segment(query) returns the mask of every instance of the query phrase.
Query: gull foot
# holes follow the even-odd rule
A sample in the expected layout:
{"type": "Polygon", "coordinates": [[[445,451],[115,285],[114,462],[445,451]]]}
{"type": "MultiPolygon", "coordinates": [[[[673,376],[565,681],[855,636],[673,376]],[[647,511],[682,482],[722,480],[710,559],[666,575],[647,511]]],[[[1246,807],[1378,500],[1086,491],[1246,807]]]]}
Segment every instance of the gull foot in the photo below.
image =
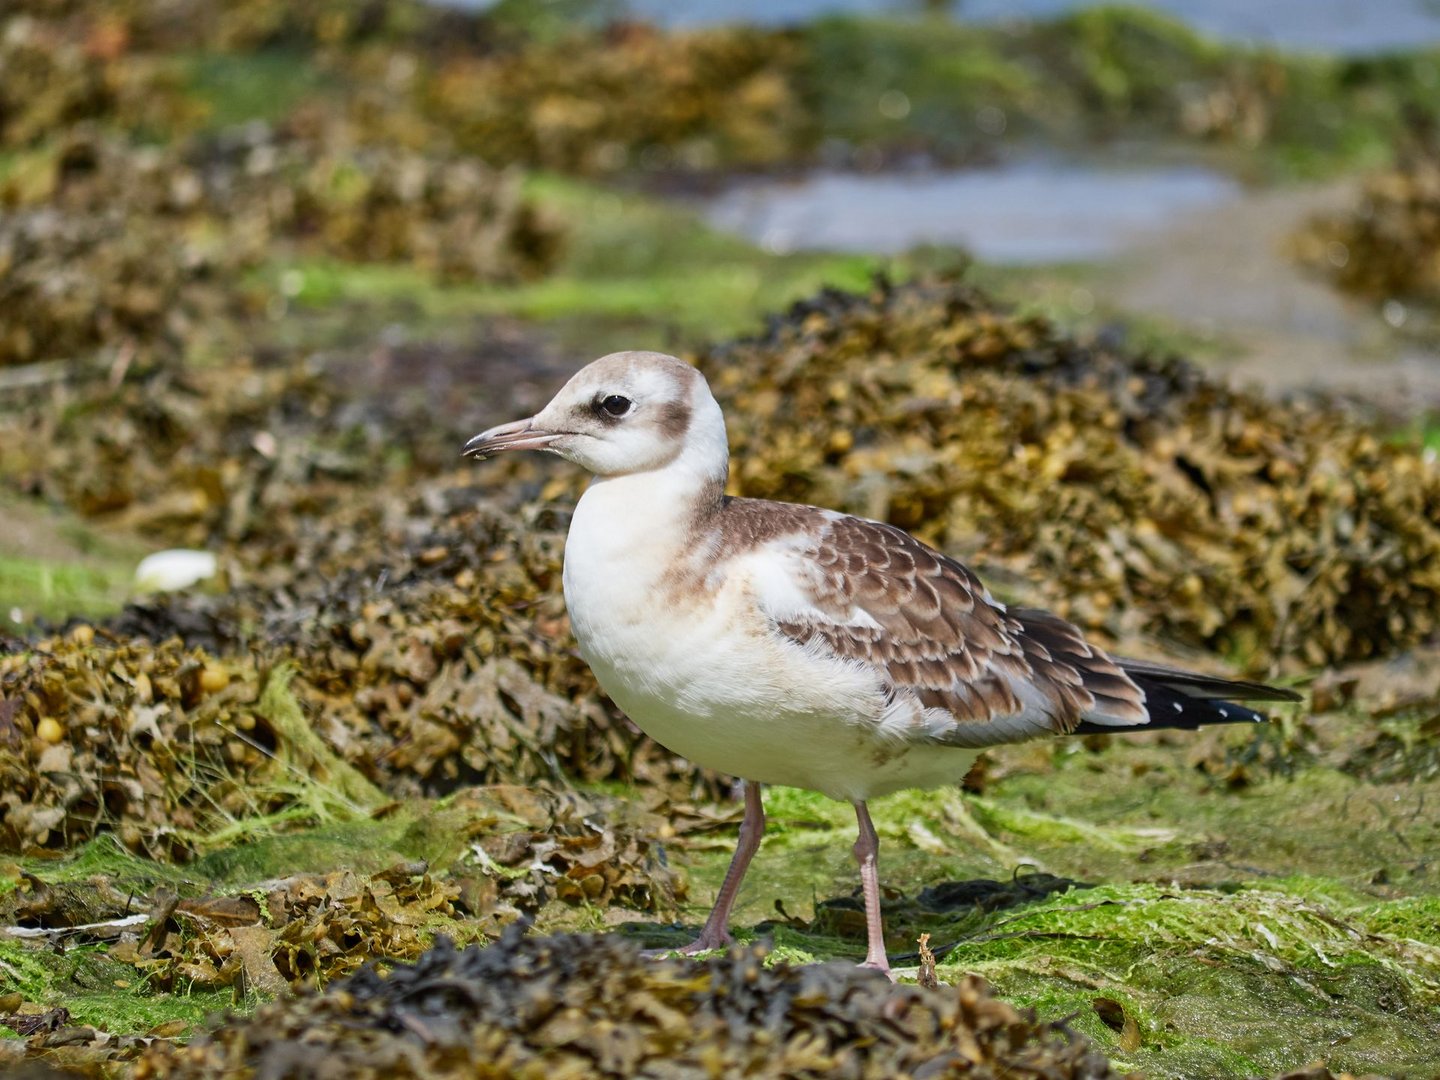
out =
{"type": "Polygon", "coordinates": [[[645,949],[642,954],[647,957],[662,957],[678,953],[682,955],[691,956],[705,952],[727,948],[735,942],[733,938],[728,932],[722,935],[710,935],[703,933],[694,941],[680,948],[645,949]]]}
{"type": "Polygon", "coordinates": [[[889,962],[868,960],[856,965],[861,968],[873,970],[881,972],[888,978],[891,983],[897,982],[896,976],[887,963],[889,962]]]}

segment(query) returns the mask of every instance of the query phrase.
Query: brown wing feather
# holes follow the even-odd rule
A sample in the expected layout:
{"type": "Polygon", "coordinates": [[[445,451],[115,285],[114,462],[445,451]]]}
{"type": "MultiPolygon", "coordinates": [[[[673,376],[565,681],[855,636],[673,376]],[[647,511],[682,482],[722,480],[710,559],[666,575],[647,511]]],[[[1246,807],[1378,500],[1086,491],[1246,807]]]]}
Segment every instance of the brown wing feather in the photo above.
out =
{"type": "Polygon", "coordinates": [[[891,696],[909,696],[921,710],[944,709],[954,721],[946,730],[917,726],[916,737],[966,746],[1009,741],[1038,734],[1071,732],[1083,719],[1122,726],[1147,722],[1143,692],[1107,654],[1086,642],[1077,628],[1046,612],[1020,609],[1008,611],[991,599],[977,578],[961,564],[889,525],[816,511],[804,532],[813,538],[804,553],[814,571],[804,580],[817,616],[778,621],[778,629],[800,645],[822,645],[837,657],[865,662],[882,671],[891,696]],[[1003,721],[1025,717],[1022,728],[1003,721]]]}

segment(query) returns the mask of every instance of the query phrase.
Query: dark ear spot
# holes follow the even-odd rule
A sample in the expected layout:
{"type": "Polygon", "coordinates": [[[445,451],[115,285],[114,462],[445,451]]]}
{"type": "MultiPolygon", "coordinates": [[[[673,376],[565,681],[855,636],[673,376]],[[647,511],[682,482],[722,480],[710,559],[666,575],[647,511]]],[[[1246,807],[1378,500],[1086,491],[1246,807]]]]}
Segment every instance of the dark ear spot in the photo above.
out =
{"type": "Polygon", "coordinates": [[[691,418],[691,409],[687,403],[679,402],[667,402],[660,410],[658,421],[661,432],[669,440],[679,440],[687,433],[691,418]]]}

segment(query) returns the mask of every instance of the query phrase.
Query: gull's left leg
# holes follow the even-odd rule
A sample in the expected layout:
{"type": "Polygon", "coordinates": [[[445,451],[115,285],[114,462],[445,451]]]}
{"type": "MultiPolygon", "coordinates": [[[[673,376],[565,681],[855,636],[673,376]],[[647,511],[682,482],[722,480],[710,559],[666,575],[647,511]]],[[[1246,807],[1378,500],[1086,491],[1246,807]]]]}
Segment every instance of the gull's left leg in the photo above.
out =
{"type": "Polygon", "coordinates": [[[733,941],[728,929],[728,919],[750,861],[759,847],[764,830],[765,822],[760,785],[752,781],[744,781],[744,812],[736,850],[726,874],[711,913],[697,939],[679,951],[687,955],[725,947],[733,941]]]}
{"type": "Polygon", "coordinates": [[[878,838],[864,801],[854,801],[858,824],[858,837],[853,849],[860,869],[867,924],[867,954],[862,966],[873,968],[889,974],[889,966],[884,941],[877,862],[878,838]]]}

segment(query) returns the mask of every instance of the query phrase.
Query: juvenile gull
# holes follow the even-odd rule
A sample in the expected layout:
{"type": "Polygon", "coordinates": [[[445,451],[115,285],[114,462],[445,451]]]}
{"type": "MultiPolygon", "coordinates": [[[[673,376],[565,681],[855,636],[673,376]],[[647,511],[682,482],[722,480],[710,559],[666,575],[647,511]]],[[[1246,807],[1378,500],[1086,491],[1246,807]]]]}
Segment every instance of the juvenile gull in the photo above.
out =
{"type": "Polygon", "coordinates": [[[676,358],[646,351],[607,355],[584,368],[534,417],[489,429],[468,442],[465,453],[483,458],[505,450],[544,449],[596,474],[574,511],[564,555],[563,588],[575,636],[601,687],[640,728],[671,751],[744,781],[744,811],[738,846],[709,918],[688,953],[729,943],[728,916],[763,830],[762,783],[809,788],[854,805],[859,828],[856,844],[868,929],[867,965],[888,971],[881,921],[876,836],[865,802],[893,791],[959,782],[985,747],[1042,737],[1135,728],[1174,728],[1265,719],[1234,700],[1295,701],[1298,694],[1260,684],[1225,680],[1108,655],[1068,622],[1042,610],[1005,607],[966,568],[894,527],[811,506],[727,497],[728,447],[722,413],[700,372],[676,358]]]}

